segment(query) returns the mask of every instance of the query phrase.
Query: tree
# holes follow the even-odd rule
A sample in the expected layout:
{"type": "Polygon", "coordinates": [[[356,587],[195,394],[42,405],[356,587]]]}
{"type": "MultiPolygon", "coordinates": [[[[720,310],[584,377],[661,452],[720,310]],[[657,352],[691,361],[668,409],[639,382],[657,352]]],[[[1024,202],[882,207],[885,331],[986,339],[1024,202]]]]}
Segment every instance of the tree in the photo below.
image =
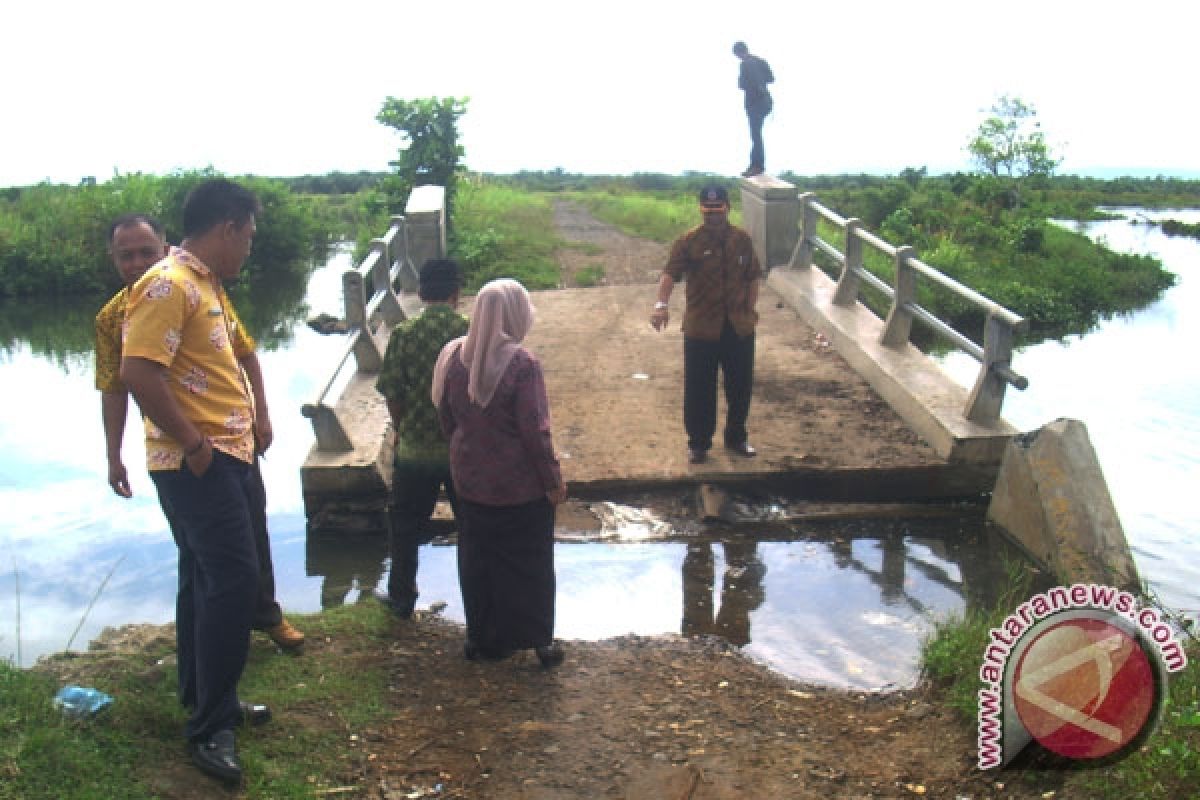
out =
{"type": "Polygon", "coordinates": [[[991,115],[983,121],[967,148],[982,172],[1006,184],[1012,208],[1019,207],[1022,187],[1030,177],[1048,177],[1062,160],[1054,155],[1046,141],[1034,108],[1019,98],[1005,95],[999,98],[990,110],[991,115]]]}
{"type": "Polygon", "coordinates": [[[458,142],[457,120],[466,112],[467,98],[427,98],[406,100],[388,97],[377,116],[377,121],[399,131],[407,143],[396,161],[389,162],[396,172],[383,182],[390,213],[402,213],[412,188],[423,185],[441,185],[445,187],[448,219],[460,161],[465,152],[458,142]]]}

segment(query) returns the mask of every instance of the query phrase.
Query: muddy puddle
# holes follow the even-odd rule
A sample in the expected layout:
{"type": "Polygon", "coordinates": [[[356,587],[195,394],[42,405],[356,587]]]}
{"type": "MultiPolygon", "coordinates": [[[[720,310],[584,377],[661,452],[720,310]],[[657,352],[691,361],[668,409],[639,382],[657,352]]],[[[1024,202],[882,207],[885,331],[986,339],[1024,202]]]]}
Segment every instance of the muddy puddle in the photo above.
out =
{"type": "MultiPolygon", "coordinates": [[[[557,635],[564,640],[595,640],[632,633],[722,637],[780,673],[804,682],[845,688],[878,689],[912,686],[919,677],[919,647],[938,619],[993,600],[1005,582],[1006,564],[1020,559],[985,521],[983,508],[976,505],[838,505],[805,503],[777,497],[741,495],[706,489],[694,494],[630,497],[621,501],[573,502],[561,510],[556,531],[557,635]]],[[[372,587],[386,585],[386,547],[378,540],[355,542],[310,537],[305,554],[307,575],[321,577],[321,607],[369,600],[372,587]]],[[[421,548],[419,608],[440,607],[447,618],[463,621],[452,533],[437,536],[421,548]]],[[[442,510],[441,530],[453,527],[442,510]]]]}

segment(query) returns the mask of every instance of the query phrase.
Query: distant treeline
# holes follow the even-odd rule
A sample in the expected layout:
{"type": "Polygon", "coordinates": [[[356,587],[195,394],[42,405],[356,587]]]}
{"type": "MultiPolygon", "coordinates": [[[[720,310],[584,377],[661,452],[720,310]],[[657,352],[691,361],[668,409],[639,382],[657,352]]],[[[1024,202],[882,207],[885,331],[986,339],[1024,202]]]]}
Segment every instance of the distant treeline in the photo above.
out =
{"type": "MultiPolygon", "coordinates": [[[[781,176],[802,191],[815,191],[818,201],[844,217],[860,219],[865,227],[894,245],[911,245],[921,259],[1030,321],[1029,341],[1086,332],[1102,318],[1143,307],[1175,283],[1176,278],[1154,257],[1118,253],[1049,221],[1053,219],[1093,219],[1105,217],[1099,206],[1200,207],[1200,182],[1168,178],[1102,180],[1070,176],[1029,178],[1016,193],[1011,182],[985,175],[962,173],[929,177],[923,169],[907,169],[896,175],[781,176]]],[[[679,208],[671,204],[717,176],[701,174],[670,175],[588,176],[553,171],[497,176],[495,180],[537,191],[578,192],[595,212],[614,224],[626,226],[631,212],[643,218],[654,211],[644,198],[660,198],[665,220],[679,219],[679,208]]],[[[921,304],[968,336],[977,338],[982,328],[981,312],[949,293],[924,284],[918,289],[921,304]]],[[[866,266],[890,284],[893,266],[884,258],[869,252],[866,266]]],[[[886,310],[886,303],[867,289],[865,299],[878,313],[886,310]]],[[[826,228],[819,235],[840,248],[840,235],[826,228]]],[[[833,273],[837,266],[822,255],[817,262],[833,273]]]]}
{"type": "MultiPolygon", "coordinates": [[[[859,218],[865,227],[895,245],[912,245],[921,259],[1029,319],[1036,338],[1084,332],[1105,316],[1142,307],[1176,281],[1155,258],[1116,253],[1048,220],[1101,218],[1103,206],[1200,207],[1200,181],[1165,177],[1102,179],[1055,175],[1030,177],[1018,187],[994,176],[965,173],[928,175],[924,169],[907,169],[894,176],[863,175],[781,176],[842,216],[859,218]]],[[[501,274],[515,274],[540,287],[556,285],[555,242],[547,197],[556,192],[591,198],[589,205],[613,214],[614,225],[634,218],[655,220],[637,233],[663,239],[698,221],[689,210],[699,187],[716,180],[732,188],[734,179],[709,173],[590,175],[551,170],[498,175],[467,174],[451,230],[451,252],[465,263],[471,285],[501,274]]],[[[129,175],[73,186],[42,185],[0,190],[0,296],[45,296],[114,290],[120,283],[104,252],[108,221],[124,211],[150,211],[165,220],[170,241],[179,241],[178,218],[185,192],[210,171],[163,176],[129,175]]],[[[303,292],[304,278],[336,238],[364,243],[387,230],[390,200],[385,187],[388,172],[361,172],[282,178],[243,178],[263,201],[264,213],[242,283],[292,287],[289,293],[303,292]]],[[[980,327],[977,312],[951,297],[927,296],[920,302],[970,335],[980,327]]],[[[1168,231],[1194,234],[1195,227],[1177,223],[1168,231]]],[[[867,264],[890,280],[888,264],[867,264]]],[[[730,192],[736,207],[740,193],[730,192]]]]}
{"type": "MultiPolygon", "coordinates": [[[[106,254],[108,225],[121,213],[142,212],[157,216],[165,225],[169,243],[180,242],[182,205],[187,192],[197,183],[217,174],[211,171],[177,172],[166,176],[120,175],[103,184],[89,180],[75,186],[45,184],[0,190],[0,297],[29,296],[53,296],[110,292],[122,285],[106,254]]],[[[314,265],[322,263],[329,247],[338,235],[339,224],[324,199],[298,193],[279,179],[248,177],[237,179],[257,194],[263,209],[250,258],[243,272],[242,283],[263,281],[273,285],[302,285],[314,265]]]]}

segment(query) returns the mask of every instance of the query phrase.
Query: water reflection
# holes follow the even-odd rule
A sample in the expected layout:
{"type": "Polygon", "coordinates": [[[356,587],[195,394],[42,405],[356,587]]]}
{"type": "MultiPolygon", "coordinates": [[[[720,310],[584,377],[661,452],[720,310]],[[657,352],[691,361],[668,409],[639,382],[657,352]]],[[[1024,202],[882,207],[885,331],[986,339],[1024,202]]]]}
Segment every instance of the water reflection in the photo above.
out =
{"type": "MultiPolygon", "coordinates": [[[[1007,584],[1007,567],[1022,560],[984,520],[981,508],[967,508],[908,518],[841,519],[737,525],[647,514],[659,535],[648,539],[644,528],[631,524],[629,541],[613,542],[611,524],[598,519],[594,531],[559,528],[555,553],[558,582],[556,635],[568,640],[594,640],[630,634],[721,637],[783,674],[806,682],[860,689],[911,685],[917,680],[920,642],[940,618],[976,607],[990,607],[1007,584]]],[[[321,607],[363,601],[374,587],[386,585],[387,556],[383,537],[344,539],[308,537],[306,573],[322,576],[321,607]]],[[[463,622],[452,537],[440,537],[420,550],[419,609],[444,603],[443,616],[463,622]]],[[[596,504],[608,514],[617,506],[627,521],[639,517],[632,506],[596,504]]]]}
{"type": "Polygon", "coordinates": [[[682,635],[689,636],[708,634],[719,636],[738,646],[751,642],[750,613],[761,606],[765,598],[763,583],[766,567],[757,556],[757,543],[752,540],[729,538],[721,541],[725,563],[717,605],[714,612],[715,576],[713,543],[703,542],[688,544],[682,566],[682,635]]]}
{"type": "Polygon", "coordinates": [[[305,567],[306,576],[320,578],[320,608],[324,610],[353,602],[361,602],[370,598],[374,588],[380,586],[387,569],[388,550],[386,536],[361,536],[345,539],[311,534],[306,538],[305,567]]]}

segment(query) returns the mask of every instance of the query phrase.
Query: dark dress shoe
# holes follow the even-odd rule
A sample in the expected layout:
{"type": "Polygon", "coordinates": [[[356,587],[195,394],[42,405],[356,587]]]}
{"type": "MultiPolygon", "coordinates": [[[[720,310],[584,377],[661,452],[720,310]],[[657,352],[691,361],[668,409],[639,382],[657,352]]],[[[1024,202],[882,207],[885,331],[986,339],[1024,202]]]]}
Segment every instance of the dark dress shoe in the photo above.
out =
{"type": "Polygon", "coordinates": [[[691,464],[700,464],[705,462],[707,457],[707,451],[699,448],[688,448],[688,462],[691,464]]]}
{"type": "Polygon", "coordinates": [[[559,643],[555,642],[550,645],[535,648],[536,654],[543,668],[550,669],[558,666],[562,664],[565,656],[563,648],[559,643]]]}
{"type": "Polygon", "coordinates": [[[216,732],[208,740],[197,740],[190,743],[192,761],[202,772],[228,783],[237,783],[241,781],[243,773],[236,752],[234,732],[227,729],[216,732]]]}
{"type": "Polygon", "coordinates": [[[405,619],[411,618],[413,614],[417,597],[413,594],[411,597],[399,598],[393,597],[390,593],[377,589],[373,593],[375,599],[386,607],[393,613],[399,617],[405,619]]]}
{"type": "Polygon", "coordinates": [[[256,704],[241,702],[239,705],[241,713],[241,724],[247,724],[253,726],[263,725],[271,720],[272,714],[269,707],[263,704],[256,704]]]}
{"type": "Polygon", "coordinates": [[[746,441],[735,444],[726,444],[726,448],[730,451],[746,458],[754,458],[757,454],[757,450],[746,441]]]}

